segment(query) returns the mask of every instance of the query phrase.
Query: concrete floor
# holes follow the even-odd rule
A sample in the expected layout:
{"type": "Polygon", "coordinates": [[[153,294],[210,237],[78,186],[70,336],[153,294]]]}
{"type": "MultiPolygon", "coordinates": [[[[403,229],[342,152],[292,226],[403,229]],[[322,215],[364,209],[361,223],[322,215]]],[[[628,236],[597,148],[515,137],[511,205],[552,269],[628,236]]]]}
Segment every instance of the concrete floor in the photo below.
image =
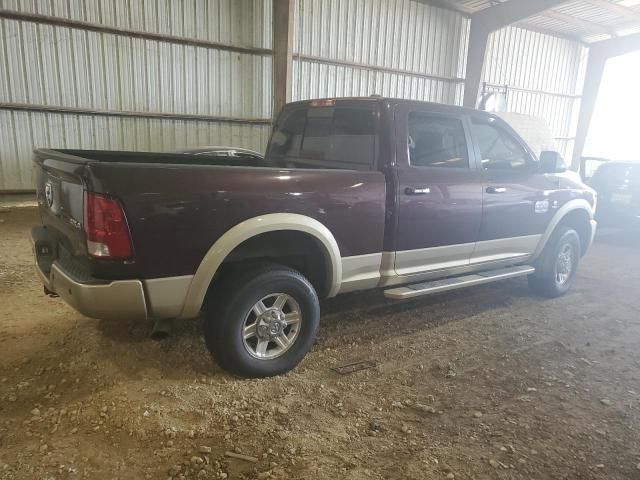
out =
{"type": "Polygon", "coordinates": [[[85,318],[56,299],[44,297],[33,268],[27,231],[38,220],[34,209],[5,209],[0,212],[0,479],[150,478],[437,479],[640,479],[640,243],[621,232],[603,232],[582,263],[574,289],[562,299],[546,300],[530,295],[525,279],[518,279],[401,303],[386,301],[379,292],[351,295],[324,302],[320,335],[311,353],[295,371],[283,377],[261,380],[241,380],[219,370],[204,347],[200,321],[180,323],[171,337],[159,343],[148,339],[150,325],[131,322],[104,322],[85,318]],[[377,367],[347,375],[337,375],[331,368],[359,360],[374,360],[377,367]],[[254,456],[256,462],[228,457],[228,451],[254,456]]]}

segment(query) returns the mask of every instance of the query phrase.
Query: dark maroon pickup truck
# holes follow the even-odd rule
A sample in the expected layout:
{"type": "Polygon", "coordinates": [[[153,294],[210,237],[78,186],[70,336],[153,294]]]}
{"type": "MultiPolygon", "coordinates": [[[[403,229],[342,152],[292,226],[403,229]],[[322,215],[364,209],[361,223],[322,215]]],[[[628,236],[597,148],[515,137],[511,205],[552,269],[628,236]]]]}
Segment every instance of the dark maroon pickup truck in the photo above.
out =
{"type": "Polygon", "coordinates": [[[195,318],[203,311],[206,344],[224,368],[247,377],[279,374],[293,368],[311,347],[319,324],[319,299],[357,290],[381,288],[387,298],[402,299],[524,275],[536,292],[549,296],[562,295],[572,285],[579,260],[591,243],[597,226],[593,219],[595,195],[573,172],[567,172],[559,154],[550,151],[537,156],[505,122],[487,113],[452,106],[385,98],[349,98],[306,101],[287,105],[278,118],[264,159],[180,154],[69,150],[36,150],[37,190],[42,225],[32,229],[37,261],[47,294],[58,295],[83,314],[101,319],[137,318],[157,321],[195,318]]]}

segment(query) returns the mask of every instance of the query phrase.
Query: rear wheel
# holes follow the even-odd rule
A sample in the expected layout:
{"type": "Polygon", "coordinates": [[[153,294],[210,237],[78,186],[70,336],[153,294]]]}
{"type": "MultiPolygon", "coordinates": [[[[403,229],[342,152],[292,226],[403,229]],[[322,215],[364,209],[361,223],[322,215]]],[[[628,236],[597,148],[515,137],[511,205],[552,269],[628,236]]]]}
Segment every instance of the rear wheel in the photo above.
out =
{"type": "Polygon", "coordinates": [[[579,261],[581,257],[581,246],[579,236],[575,230],[568,227],[561,226],[553,233],[536,265],[536,272],[529,276],[529,286],[536,293],[552,298],[565,294],[571,287],[575,278],[579,261]]]}
{"type": "Polygon", "coordinates": [[[307,279],[297,271],[276,265],[249,270],[225,287],[226,291],[212,300],[205,311],[205,337],[208,348],[221,366],[232,373],[248,377],[263,377],[277,375],[293,369],[302,359],[313,344],[319,323],[320,310],[317,294],[307,279]]]}

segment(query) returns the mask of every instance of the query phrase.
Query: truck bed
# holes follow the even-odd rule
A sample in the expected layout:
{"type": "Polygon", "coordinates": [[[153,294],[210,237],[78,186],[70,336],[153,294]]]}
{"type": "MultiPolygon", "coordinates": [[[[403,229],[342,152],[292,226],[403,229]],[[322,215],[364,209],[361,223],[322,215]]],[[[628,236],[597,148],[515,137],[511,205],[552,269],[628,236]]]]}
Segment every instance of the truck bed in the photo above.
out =
{"type": "Polygon", "coordinates": [[[38,201],[43,223],[52,234],[65,257],[75,262],[77,271],[86,270],[86,275],[102,279],[153,278],[193,274],[211,245],[229,229],[247,219],[275,212],[301,213],[322,222],[334,234],[342,256],[360,255],[382,251],[385,216],[386,185],[384,175],[376,171],[363,171],[322,168],[286,168],[267,165],[254,159],[238,164],[238,159],[218,158],[187,154],[120,152],[85,150],[35,150],[35,157],[38,201]],[[132,237],[134,258],[127,262],[115,262],[88,258],[83,227],[83,196],[85,191],[108,195],[118,200],[122,205],[132,237]],[[46,188],[52,190],[53,206],[47,205],[46,188]]]}

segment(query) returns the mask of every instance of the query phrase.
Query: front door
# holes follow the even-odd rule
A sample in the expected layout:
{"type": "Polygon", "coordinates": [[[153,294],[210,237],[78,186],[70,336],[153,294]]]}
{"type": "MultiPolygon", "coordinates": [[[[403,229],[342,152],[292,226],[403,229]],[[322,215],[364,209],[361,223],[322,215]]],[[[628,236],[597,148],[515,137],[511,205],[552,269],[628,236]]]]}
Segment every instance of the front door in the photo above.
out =
{"type": "Polygon", "coordinates": [[[522,141],[505,122],[496,117],[472,114],[470,120],[471,132],[484,175],[483,184],[483,204],[482,223],[476,247],[471,258],[471,264],[525,257],[534,252],[548,223],[552,214],[554,197],[551,193],[555,187],[544,174],[539,173],[537,163],[533,155],[522,141]]]}
{"type": "Polygon", "coordinates": [[[398,107],[397,156],[397,221],[395,241],[395,270],[398,275],[407,275],[468,265],[480,229],[482,209],[482,171],[477,168],[465,117],[434,106],[418,106],[406,104],[398,107]]]}

